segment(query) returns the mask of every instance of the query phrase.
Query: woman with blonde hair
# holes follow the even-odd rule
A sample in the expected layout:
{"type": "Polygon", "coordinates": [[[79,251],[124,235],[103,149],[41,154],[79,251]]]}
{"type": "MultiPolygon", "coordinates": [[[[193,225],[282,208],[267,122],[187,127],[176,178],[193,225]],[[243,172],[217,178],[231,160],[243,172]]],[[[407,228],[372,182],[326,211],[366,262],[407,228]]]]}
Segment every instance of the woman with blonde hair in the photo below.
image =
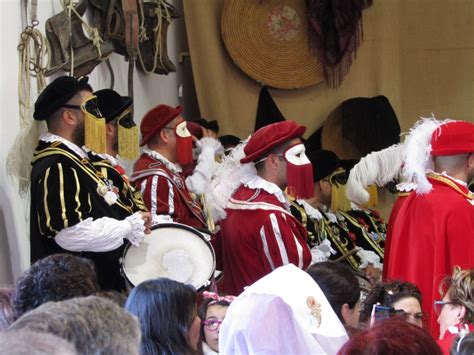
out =
{"type": "Polygon", "coordinates": [[[444,353],[448,354],[454,339],[459,335],[474,331],[474,268],[463,270],[455,266],[452,276],[445,279],[439,286],[440,292],[442,299],[434,303],[436,313],[439,315],[437,320],[440,326],[440,338],[439,343],[444,353]]]}

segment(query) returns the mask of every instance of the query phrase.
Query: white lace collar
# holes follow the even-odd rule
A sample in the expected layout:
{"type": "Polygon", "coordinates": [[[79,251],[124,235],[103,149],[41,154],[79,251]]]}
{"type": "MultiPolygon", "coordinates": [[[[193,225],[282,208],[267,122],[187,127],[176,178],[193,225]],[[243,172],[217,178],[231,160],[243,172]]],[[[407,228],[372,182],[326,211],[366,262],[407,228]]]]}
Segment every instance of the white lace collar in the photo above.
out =
{"type": "Polygon", "coordinates": [[[159,153],[146,147],[144,149],[143,147],[143,152],[151,157],[164,163],[165,166],[173,172],[176,173],[180,173],[183,171],[181,167],[177,164],[170,162],[169,160],[159,153]]]}
{"type": "Polygon", "coordinates": [[[297,201],[304,209],[307,215],[314,219],[321,220],[323,217],[319,210],[318,210],[312,206],[306,201],[302,199],[297,199],[297,201]]]}
{"type": "Polygon", "coordinates": [[[241,181],[246,187],[253,189],[262,189],[267,192],[276,196],[278,200],[286,206],[289,207],[290,203],[281,189],[275,184],[268,181],[257,175],[253,175],[249,176],[245,176],[241,181]]]}
{"type": "Polygon", "coordinates": [[[40,136],[40,140],[45,142],[50,143],[57,141],[61,142],[65,145],[71,150],[82,158],[87,158],[87,153],[78,146],[72,142],[60,136],[53,134],[49,132],[43,132],[40,136]]]}
{"type": "Polygon", "coordinates": [[[418,185],[414,182],[410,182],[408,181],[406,182],[401,182],[396,185],[397,191],[402,192],[410,192],[416,190],[417,186],[418,185]]]}

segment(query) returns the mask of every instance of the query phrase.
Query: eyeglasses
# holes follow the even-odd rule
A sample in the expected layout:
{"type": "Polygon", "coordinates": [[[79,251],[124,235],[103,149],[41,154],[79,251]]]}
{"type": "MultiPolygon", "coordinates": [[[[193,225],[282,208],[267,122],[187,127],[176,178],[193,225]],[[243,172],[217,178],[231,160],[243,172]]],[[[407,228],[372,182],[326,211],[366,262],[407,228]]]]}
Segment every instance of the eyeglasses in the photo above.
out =
{"type": "Polygon", "coordinates": [[[206,328],[207,329],[210,331],[214,331],[217,330],[223,321],[221,320],[213,319],[209,319],[211,320],[206,320],[202,321],[202,322],[206,328]]]}
{"type": "Polygon", "coordinates": [[[456,303],[448,301],[447,301],[438,300],[434,302],[434,309],[436,314],[439,315],[441,312],[444,306],[447,304],[455,305],[456,303]]]}

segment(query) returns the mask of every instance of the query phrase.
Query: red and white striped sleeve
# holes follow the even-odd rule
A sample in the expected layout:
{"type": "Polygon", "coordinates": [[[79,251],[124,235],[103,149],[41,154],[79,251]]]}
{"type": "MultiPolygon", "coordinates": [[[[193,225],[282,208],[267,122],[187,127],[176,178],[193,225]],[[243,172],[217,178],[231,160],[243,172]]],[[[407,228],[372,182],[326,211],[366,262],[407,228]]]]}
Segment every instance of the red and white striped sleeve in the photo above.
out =
{"type": "Polygon", "coordinates": [[[174,200],[176,191],[171,181],[162,176],[156,175],[152,175],[141,181],[137,187],[140,189],[145,204],[152,215],[152,216],[165,215],[173,216],[175,212],[175,204],[174,200]]]}
{"type": "Polygon", "coordinates": [[[281,212],[271,212],[268,216],[265,222],[259,232],[260,243],[262,256],[267,271],[270,271],[280,266],[292,263],[303,270],[309,265],[311,258],[310,252],[305,240],[307,236],[301,235],[301,230],[292,218],[281,212]]]}

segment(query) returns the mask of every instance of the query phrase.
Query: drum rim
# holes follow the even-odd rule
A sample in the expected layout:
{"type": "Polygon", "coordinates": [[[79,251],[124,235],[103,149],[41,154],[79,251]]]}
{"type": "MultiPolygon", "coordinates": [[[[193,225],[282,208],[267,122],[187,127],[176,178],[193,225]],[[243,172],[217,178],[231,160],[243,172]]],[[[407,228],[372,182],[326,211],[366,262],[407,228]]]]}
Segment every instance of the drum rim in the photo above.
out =
{"type": "MultiPolygon", "coordinates": [[[[214,270],[208,280],[209,282],[212,278],[216,270],[216,255],[213,247],[211,243],[204,236],[202,232],[191,226],[176,222],[171,223],[166,223],[161,223],[151,226],[151,231],[161,228],[170,227],[174,227],[178,226],[183,229],[187,230],[195,234],[201,238],[206,244],[210,250],[213,257],[213,262],[212,269],[214,270]]],[[[134,287],[137,287],[129,278],[125,270],[124,263],[125,258],[128,251],[133,244],[129,243],[128,244],[123,251],[120,263],[122,276],[134,287]]],[[[199,291],[208,285],[203,285],[195,290],[199,291]]],[[[144,280],[140,282],[147,281],[144,280]]]]}

